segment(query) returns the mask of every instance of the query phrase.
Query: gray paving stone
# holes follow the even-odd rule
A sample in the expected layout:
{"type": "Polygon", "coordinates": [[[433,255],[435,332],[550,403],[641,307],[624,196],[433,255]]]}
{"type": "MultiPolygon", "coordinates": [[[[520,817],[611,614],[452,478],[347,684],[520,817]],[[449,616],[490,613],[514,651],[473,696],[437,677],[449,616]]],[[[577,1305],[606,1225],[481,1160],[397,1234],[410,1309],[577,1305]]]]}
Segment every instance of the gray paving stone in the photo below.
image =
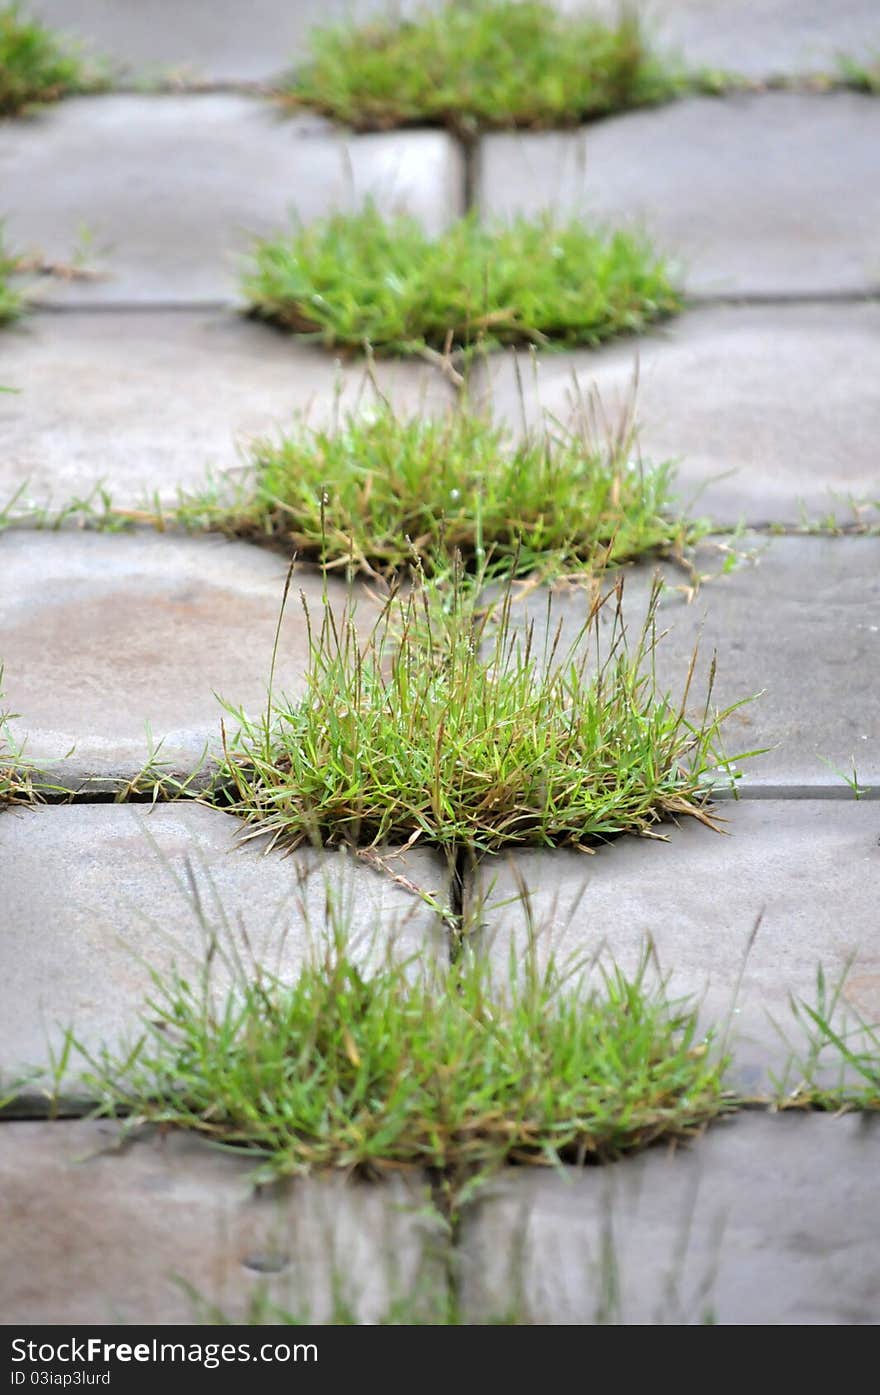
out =
{"type": "Polygon", "coordinates": [[[272,1303],[317,1322],[332,1321],[334,1272],[345,1297],[365,1323],[380,1322],[397,1299],[442,1307],[445,1281],[437,1255],[441,1240],[424,1215],[424,1186],[416,1176],[371,1185],[347,1182],[343,1177],[297,1180],[284,1187],[254,1189],[249,1179],[255,1165],[184,1137],[143,1136],[119,1149],[117,1126],[107,1123],[0,1124],[0,1193],[4,1262],[0,1276],[0,1305],[5,1321],[16,1325],[217,1322],[205,1309],[215,1304],[227,1321],[247,1322],[250,1304],[262,1293],[272,1303]],[[196,1291],[203,1308],[186,1293],[183,1283],[196,1291]]]}
{"type": "MultiPolygon", "coordinates": [[[[360,21],[387,13],[390,0],[251,0],[245,8],[235,0],[188,0],[184,7],[170,0],[102,0],[34,0],[28,8],[52,26],[87,44],[89,48],[141,76],[168,73],[227,81],[269,80],[307,56],[310,29],[342,23],[350,17],[360,21]]],[[[418,7],[414,0],[393,0],[397,10],[406,13],[418,7]]]]}
{"type": "MultiPolygon", "coordinates": [[[[381,962],[389,947],[409,961],[445,956],[446,944],[440,921],[421,899],[378,870],[339,851],[304,850],[287,857],[276,851],[266,856],[264,839],[240,845],[244,825],[235,816],[195,805],[135,806],[85,804],[0,814],[0,884],[5,888],[0,921],[0,1076],[5,1083],[20,1081],[30,1067],[44,1069],[71,1025],[87,1049],[135,1038],[151,985],[149,970],[167,971],[175,962],[184,973],[201,973],[210,936],[215,933],[222,947],[215,981],[219,992],[229,987],[231,955],[287,978],[295,976],[311,952],[347,926],[353,954],[364,963],[381,962]],[[187,883],[187,863],[191,864],[197,893],[187,883]],[[329,897],[336,922],[324,910],[329,897]]],[[[390,866],[443,903],[448,900],[446,863],[440,855],[422,852],[397,857],[390,866]]],[[[64,1095],[77,1097],[81,1063],[71,1062],[64,1095]]],[[[25,1091],[28,1101],[42,1098],[37,1080],[25,1091]]]]}
{"type": "MultiPolygon", "coordinates": [[[[314,426],[331,418],[337,378],[345,387],[339,406],[342,412],[377,401],[360,361],[337,365],[324,351],[295,343],[271,328],[227,314],[195,311],[118,313],[109,324],[105,316],[71,311],[63,314],[35,314],[0,335],[0,382],[17,390],[0,398],[0,425],[5,443],[0,465],[0,508],[27,480],[27,495],[37,503],[59,506],[73,496],[87,494],[101,479],[119,507],[138,507],[155,492],[173,503],[179,488],[199,489],[209,467],[213,472],[239,468],[247,441],[290,425],[295,414],[303,411],[314,426]]],[[[382,361],[373,367],[382,390],[402,412],[445,409],[453,391],[439,373],[423,365],[382,361]]]]}
{"type": "Polygon", "coordinates": [[[104,273],[100,280],[42,281],[34,290],[47,301],[81,305],[228,300],[236,295],[239,260],[254,239],[289,225],[291,213],[307,221],[373,197],[387,210],[407,210],[435,232],[462,211],[463,184],[461,154],[445,132],[425,131],[359,136],[342,133],[316,118],[283,118],[266,102],[240,95],[114,96],[70,99],[31,120],[0,124],[0,178],[9,245],[37,249],[52,262],[69,262],[85,227],[89,234],[88,268],[104,273]]]}
{"type": "Polygon", "coordinates": [[[625,836],[589,857],[565,850],[520,852],[511,857],[485,858],[468,896],[474,910],[482,903],[483,943],[503,972],[512,940],[526,948],[527,929],[518,895],[518,877],[530,889],[541,960],[554,953],[561,962],[589,957],[601,948],[629,974],[635,972],[649,936],[654,943],[661,971],[670,975],[670,993],[699,999],[706,1028],[729,1022],[738,1082],[749,1092],[769,1088],[768,1071],[783,1072],[791,1054],[773,1019],[802,1051],[804,1044],[790,1011],[789,994],[816,1004],[816,972],[821,962],[830,984],[838,980],[853,955],[845,1001],[869,1021],[880,1021],[880,922],[876,913],[880,861],[878,807],[870,802],[798,801],[742,801],[721,806],[726,837],[690,819],[669,827],[669,843],[625,836]],[[764,919],[746,960],[747,942],[760,913],[764,919]]]}
{"type": "MultiPolygon", "coordinates": [[[[4,684],[16,738],[27,740],[27,754],[67,788],[132,776],[143,766],[148,747],[146,723],[155,742],[164,741],[159,758],[179,770],[194,771],[208,743],[211,751],[218,750],[222,712],[218,695],[253,714],[263,710],[286,565],[284,559],[246,543],[230,543],[214,538],[171,537],[149,532],[128,536],[67,532],[12,531],[1,535],[0,653],[5,665],[4,684]]],[[[317,574],[304,570],[296,577],[284,621],[276,671],[275,691],[293,696],[303,692],[308,655],[307,623],[295,591],[303,591],[313,617],[321,614],[322,581],[317,574]]],[[[344,582],[335,579],[328,592],[332,604],[344,609],[349,595],[344,582]]],[[[368,601],[359,596],[364,623],[372,612],[368,601]]]]}
{"type": "Polygon", "coordinates": [[[532,1322],[560,1324],[620,1321],[629,1324],[867,1324],[880,1322],[880,1223],[875,1200],[880,1137],[877,1118],[749,1115],[713,1127],[699,1142],[673,1153],[659,1148],[612,1167],[560,1173],[525,1169],[508,1172],[495,1197],[480,1204],[466,1217],[462,1238],[461,1295],[467,1320],[476,1321],[513,1311],[525,1312],[532,1322]],[[607,1301],[617,1287],[620,1301],[607,1301]]]}
{"type": "MultiPolygon", "coordinates": [[[[596,352],[542,355],[535,391],[529,362],[520,356],[527,414],[535,422],[543,411],[564,422],[573,404],[573,374],[585,396],[594,388],[613,422],[632,404],[635,370],[638,365],[638,389],[635,407],[642,457],[651,462],[678,460],[676,487],[682,504],[723,524],[797,523],[833,512],[844,522],[854,517],[847,500],[880,497],[876,442],[880,433],[880,404],[875,386],[880,376],[880,305],[717,306],[694,311],[634,343],[624,341],[596,352]]],[[[498,355],[488,361],[489,398],[497,414],[515,430],[520,426],[523,411],[511,357],[498,355]]]]}
{"type": "MultiPolygon", "coordinates": [[[[880,48],[880,14],[873,0],[788,0],[716,0],[644,0],[639,7],[660,49],[677,49],[691,64],[737,72],[756,79],[818,71],[835,72],[838,54],[859,55],[880,48]]],[[[619,7],[615,0],[593,0],[592,7],[613,15],[619,7]]],[[[563,11],[583,8],[583,0],[555,0],[563,11]]]]}
{"type": "MultiPolygon", "coordinates": [[[[407,14],[423,6],[425,0],[296,0],[255,0],[244,9],[232,0],[189,0],[183,9],[171,0],[152,0],[148,7],[140,0],[33,0],[29,8],[53,26],[68,32],[138,74],[172,70],[225,80],[266,80],[305,55],[310,27],[342,22],[350,15],[359,20],[391,10],[407,14]]],[[[813,70],[833,70],[838,52],[855,54],[880,47],[880,17],[872,0],[772,0],[754,6],[751,0],[647,0],[641,7],[660,48],[680,50],[692,64],[734,70],[755,78],[813,70]]],[[[590,8],[614,16],[619,8],[619,0],[592,0],[590,8]]],[[[561,10],[583,9],[583,0],[555,0],[561,10]]]]}
{"type": "Polygon", "coordinates": [[[504,134],[485,137],[480,150],[479,201],[483,214],[504,217],[545,208],[564,216],[585,215],[598,222],[645,227],[657,244],[680,264],[682,281],[691,293],[748,295],[859,292],[880,286],[880,259],[875,232],[880,214],[880,169],[875,155],[880,137],[880,104],[855,94],[839,93],[814,96],[783,92],[723,99],[701,98],[628,114],[587,127],[578,133],[504,134]]]}
{"type": "MultiPolygon", "coordinates": [[[[661,568],[669,584],[658,611],[657,688],[679,701],[695,645],[700,648],[688,707],[692,715],[702,713],[713,652],[717,652],[717,671],[711,706],[720,710],[745,698],[757,698],[730,716],[723,743],[728,758],[761,749],[767,752],[742,763],[740,787],[752,794],[832,793],[849,798],[838,770],[849,773],[854,759],[862,786],[880,787],[880,537],[775,537],[747,534],[734,545],[744,560],[727,576],[720,575],[722,555],[702,550],[696,555],[697,570],[712,578],[687,605],[688,577],[676,567],[661,568]]],[[[582,590],[567,588],[553,593],[550,628],[562,627],[560,655],[575,641],[588,614],[589,598],[582,590]]],[[[656,568],[646,562],[625,571],[624,611],[632,644],[641,629],[656,568]]],[[[514,613],[523,627],[532,619],[542,642],[547,629],[547,596],[536,590],[514,613]]],[[[605,607],[600,635],[612,633],[610,604],[605,607]]]]}

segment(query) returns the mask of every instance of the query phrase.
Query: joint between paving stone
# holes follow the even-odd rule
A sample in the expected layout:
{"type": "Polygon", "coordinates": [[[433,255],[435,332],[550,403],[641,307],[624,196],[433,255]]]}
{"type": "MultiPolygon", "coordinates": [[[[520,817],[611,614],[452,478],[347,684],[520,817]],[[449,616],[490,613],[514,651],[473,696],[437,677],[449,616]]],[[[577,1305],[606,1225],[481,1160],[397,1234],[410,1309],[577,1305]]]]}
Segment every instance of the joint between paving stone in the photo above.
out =
{"type": "Polygon", "coordinates": [[[117,315],[179,313],[183,314],[206,313],[241,313],[242,306],[234,300],[205,299],[201,300],[170,300],[152,299],[139,301],[83,302],[73,300],[64,302],[41,298],[29,306],[29,314],[78,315],[110,316],[117,315]]]}
{"type": "Polygon", "coordinates": [[[859,289],[824,289],[804,291],[732,292],[688,292],[686,296],[686,309],[700,309],[727,306],[781,306],[840,304],[872,304],[880,301],[880,285],[872,285],[859,289]]]}
{"type": "Polygon", "coordinates": [[[806,801],[818,800],[843,802],[880,800],[880,786],[860,786],[859,796],[854,796],[850,788],[841,781],[840,785],[798,785],[770,784],[764,785],[746,784],[735,790],[723,788],[712,794],[715,802],[732,802],[761,800],[806,801]]]}

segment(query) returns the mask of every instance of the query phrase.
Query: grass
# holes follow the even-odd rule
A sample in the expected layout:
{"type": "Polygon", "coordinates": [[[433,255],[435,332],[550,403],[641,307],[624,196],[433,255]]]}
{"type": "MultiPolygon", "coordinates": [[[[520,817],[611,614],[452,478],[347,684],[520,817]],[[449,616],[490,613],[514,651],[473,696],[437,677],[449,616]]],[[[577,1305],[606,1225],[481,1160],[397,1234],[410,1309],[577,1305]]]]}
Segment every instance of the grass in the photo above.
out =
{"type": "Polygon", "coordinates": [[[673,61],[660,58],[651,50],[638,15],[626,5],[611,24],[589,15],[561,15],[553,5],[535,0],[456,0],[437,11],[425,8],[410,22],[377,19],[360,28],[350,24],[314,31],[311,59],[281,85],[280,100],[292,107],[309,107],[359,130],[382,130],[414,124],[439,124],[467,137],[482,129],[561,127],[631,108],[665,101],[701,86],[699,75],[691,76],[673,61]]]}
{"type": "Polygon", "coordinates": [[[847,55],[840,55],[838,62],[838,74],[843,85],[853,90],[871,95],[880,95],[880,52],[862,59],[857,59],[847,55]]]}
{"type": "Polygon", "coordinates": [[[681,548],[709,528],[674,516],[671,462],[652,469],[639,462],[631,417],[602,433],[594,405],[580,399],[569,424],[548,421],[518,437],[463,404],[442,418],[402,417],[381,397],[374,408],[348,414],[328,427],[313,428],[301,419],[291,430],[254,442],[248,450],[248,474],[232,491],[220,482],[199,494],[182,497],[178,507],[155,516],[235,536],[279,542],[299,557],[332,568],[358,567],[364,573],[388,577],[407,568],[415,557],[426,573],[444,572],[456,551],[476,570],[491,562],[496,569],[569,573],[681,548]]]}
{"type": "Polygon", "coordinates": [[[257,243],[243,278],[243,291],[255,314],[325,347],[360,350],[369,345],[376,353],[436,355],[501,345],[597,345],[614,335],[641,332],[648,323],[679,311],[682,301],[671,282],[667,264],[638,232],[596,232],[576,221],[558,225],[550,218],[518,219],[506,227],[486,228],[469,215],[432,240],[411,217],[384,218],[370,203],[357,213],[335,215],[257,243]]]}
{"type": "Polygon", "coordinates": [[[23,298],[12,282],[12,277],[19,268],[19,259],[7,249],[3,235],[2,223],[0,226],[0,326],[19,318],[23,310],[23,298]]]}
{"type": "Polygon", "coordinates": [[[818,967],[815,1002],[811,1004],[802,999],[792,999],[791,1006],[799,1039],[784,1073],[774,1081],[777,1107],[814,1109],[833,1112],[880,1111],[880,1023],[869,1021],[857,1010],[843,1011],[841,1004],[851,965],[850,961],[835,983],[829,985],[822,966],[818,967]]]}
{"type": "MultiPolygon", "coordinates": [[[[242,1313],[232,1317],[227,1308],[209,1301],[194,1286],[178,1280],[178,1286],[191,1307],[193,1323],[203,1326],[353,1326],[368,1325],[391,1326],[461,1326],[465,1321],[441,1283],[420,1284],[417,1277],[415,1292],[399,1294],[389,1301],[376,1321],[361,1317],[361,1304],[347,1293],[351,1286],[350,1277],[342,1265],[336,1265],[331,1275],[331,1302],[326,1318],[318,1324],[313,1317],[313,1305],[306,1296],[294,1307],[288,1298],[282,1303],[272,1300],[269,1285],[264,1282],[255,1286],[249,1294],[242,1313]]],[[[490,1325],[515,1325],[526,1320],[512,1312],[491,1321],[490,1325]]]]}
{"type": "Polygon", "coordinates": [[[605,1161],[665,1139],[687,1139],[734,1105],[723,1085],[724,1064],[697,1027],[695,1011],[646,986],[644,970],[630,979],[611,968],[589,989],[583,980],[588,966],[537,968],[534,953],[518,966],[513,955],[501,995],[483,956],[464,952],[456,964],[432,971],[387,958],[367,977],[345,951],[342,930],[336,927],[324,949],[315,951],[294,983],[283,983],[260,969],[219,994],[210,976],[217,943],[198,978],[155,975],[140,1037],[119,1051],[85,1055],[84,1089],[101,1103],[98,1111],[193,1131],[219,1144],[253,1154],[260,1176],[290,1175],[325,1168],[357,1169],[369,1175],[407,1166],[428,1170],[458,1205],[479,1179],[506,1162],[536,1163],[605,1161]]]}
{"type": "Polygon", "coordinates": [[[4,707],[3,678],[3,666],[0,662],[0,812],[13,805],[33,804],[39,796],[34,786],[29,767],[21,746],[12,736],[9,724],[14,715],[4,707]]]}
{"type": "Polygon", "coordinates": [[[55,34],[36,20],[27,18],[20,3],[0,5],[0,117],[19,115],[30,107],[56,101],[66,94],[94,86],[94,79],[87,74],[79,57],[62,43],[55,34]]]}
{"type": "Polygon", "coordinates": [[[559,636],[517,626],[509,581],[494,606],[475,604],[479,586],[454,569],[441,587],[417,584],[405,594],[392,594],[365,640],[356,630],[354,612],[337,617],[326,604],[319,626],[310,622],[305,696],[294,704],[274,694],[260,718],[227,706],[237,730],[226,742],[217,788],[231,809],[279,842],[410,844],[420,839],[442,848],[487,851],[523,844],[585,847],[624,832],[647,833],[663,818],[689,814],[711,823],[705,808],[710,782],[732,766],[720,751],[720,727],[733,708],[718,714],[710,709],[714,662],[698,715],[687,710],[697,655],[683,679],[683,694],[678,702],[658,691],[653,666],[660,582],[655,584],[643,630],[630,647],[622,617],[622,580],[605,596],[585,601],[585,622],[567,650],[561,651],[559,636]]]}
{"type": "Polygon", "coordinates": [[[829,491],[833,507],[821,514],[811,513],[801,504],[799,521],[797,525],[771,524],[769,531],[777,534],[792,533],[816,536],[876,536],[880,531],[880,498],[873,499],[865,496],[829,491]]]}

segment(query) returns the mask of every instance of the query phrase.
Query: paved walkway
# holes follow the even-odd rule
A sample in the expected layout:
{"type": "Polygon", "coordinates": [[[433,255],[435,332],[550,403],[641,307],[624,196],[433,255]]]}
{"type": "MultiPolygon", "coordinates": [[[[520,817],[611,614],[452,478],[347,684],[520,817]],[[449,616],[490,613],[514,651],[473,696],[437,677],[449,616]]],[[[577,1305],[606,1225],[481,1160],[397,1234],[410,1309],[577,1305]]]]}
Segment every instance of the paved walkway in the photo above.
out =
{"type": "MultiPolygon", "coordinates": [[[[130,92],[70,100],[28,121],[0,123],[0,182],[9,240],[66,260],[86,224],[100,280],[43,283],[40,309],[0,336],[0,381],[21,391],[0,399],[0,501],[26,478],[37,503],[87,493],[100,477],[122,507],[202,483],[205,467],[234,465],[236,442],[309,405],[315,420],[331,412],[337,369],[326,356],[235,316],[236,262],[252,235],[273,231],[294,207],[305,220],[371,195],[438,228],[464,211],[467,187],[486,216],[547,207],[645,224],[679,261],[692,309],[640,343],[642,447],[647,459],[681,455],[682,492],[721,524],[745,523],[750,562],[701,590],[692,606],[674,591],[663,604],[671,682],[700,631],[705,666],[717,646],[719,702],[762,691],[734,733],[743,748],[771,748],[747,768],[740,802],[725,805],[728,839],[695,825],[672,829],[669,844],[624,839],[588,861],[569,853],[526,853],[485,865],[464,891],[486,897],[485,953],[502,954],[521,928],[501,904],[523,877],[558,953],[602,939],[625,965],[650,933],[676,988],[703,994],[707,1021],[727,1012],[754,918],[764,911],[735,1014],[735,1069],[745,1089],[760,1091],[786,1054],[768,1018],[786,1019],[788,994],[810,994],[819,960],[831,978],[853,957],[847,1000],[880,1020],[880,537],[776,536],[806,511],[848,513],[839,496],[880,497],[880,101],[845,93],[772,92],[685,101],[564,134],[495,136],[480,142],[469,178],[456,142],[436,130],[350,137],[311,117],[282,121],[256,94],[215,90],[167,96],[130,92]],[[871,797],[855,802],[838,775],[852,760],[871,797]]],[[[421,1216],[418,1183],[387,1190],[314,1181],[255,1196],[244,1165],[185,1140],[146,1140],[114,1153],[111,1125],[39,1119],[46,1105],[34,1091],[0,1128],[0,1237],[0,1310],[7,1322],[189,1321],[194,1312],[175,1275],[235,1317],[258,1286],[317,1318],[330,1313],[331,1255],[340,1255],[364,1319],[419,1283],[435,1295],[453,1280],[472,1319],[520,1308],[539,1321],[592,1321],[608,1312],[607,1241],[616,1240],[623,1321],[876,1322],[880,1317],[880,1131],[863,1118],[745,1116],[712,1129],[699,1145],[565,1178],[513,1173],[468,1215],[451,1265],[421,1216]]],[[[8,696],[29,751],[79,802],[0,816],[0,1083],[43,1061],[69,1020],[95,1045],[129,1028],[148,981],[138,955],[160,964],[202,945],[195,908],[168,872],[190,858],[271,957],[262,907],[287,904],[283,968],[294,970],[307,948],[303,909],[291,903],[293,863],[249,849],[229,857],[238,824],[226,814],[194,806],[126,807],[98,800],[134,776],[146,757],[146,723],[177,770],[192,770],[219,728],[215,694],[260,707],[285,563],[246,544],[145,534],[113,536],[71,531],[0,536],[0,651],[8,696]]],[[[224,85],[266,80],[295,52],[310,21],[347,7],[266,0],[244,8],[228,0],[163,7],[75,0],[33,6],[143,74],[183,69],[224,85]]],[[[653,8],[689,57],[762,77],[828,66],[837,50],[880,48],[880,16],[873,2],[659,0],[653,8]]],[[[306,857],[305,906],[319,916],[327,877],[344,892],[364,940],[378,925],[408,953],[446,954],[443,926],[400,887],[336,852],[306,857]]],[[[541,405],[560,412],[574,375],[612,401],[627,391],[636,349],[625,341],[598,352],[546,356],[540,363],[541,405]]],[[[380,384],[401,407],[442,408],[453,389],[427,366],[380,364],[380,384]]],[[[292,694],[302,682],[307,651],[302,620],[289,610],[278,683],[292,694]]],[[[519,425],[513,365],[500,356],[487,371],[498,413],[519,425]]],[[[446,899],[448,871],[438,855],[410,853],[406,875],[446,899]]],[[[626,588],[636,609],[647,593],[652,567],[636,566],[626,588]]],[[[580,600],[554,598],[565,624],[578,624],[580,600]]],[[[342,370],[351,396],[361,375],[357,364],[342,370]]],[[[63,1110],[82,1108],[70,1081],[63,1110]]]]}

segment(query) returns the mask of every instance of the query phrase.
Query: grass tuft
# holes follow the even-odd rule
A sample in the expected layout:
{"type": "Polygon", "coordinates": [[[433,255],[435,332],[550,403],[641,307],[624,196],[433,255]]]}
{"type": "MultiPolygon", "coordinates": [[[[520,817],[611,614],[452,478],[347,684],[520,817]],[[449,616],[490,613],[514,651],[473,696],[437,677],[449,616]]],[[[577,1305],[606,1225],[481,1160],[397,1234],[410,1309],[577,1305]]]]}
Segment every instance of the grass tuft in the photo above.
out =
{"type": "Polygon", "coordinates": [[[13,805],[32,804],[39,798],[22,747],[13,737],[8,724],[15,715],[4,708],[3,677],[3,665],[0,663],[0,811],[13,805]]]}
{"type": "Polygon", "coordinates": [[[19,268],[19,258],[8,251],[4,240],[2,223],[0,223],[0,325],[10,322],[20,317],[23,311],[23,297],[15,287],[11,279],[19,268]]]}
{"type": "Polygon", "coordinates": [[[375,406],[318,430],[301,421],[291,430],[253,443],[248,452],[250,471],[233,489],[213,485],[200,495],[182,496],[179,506],[162,515],[193,528],[214,528],[229,535],[280,542],[300,557],[334,569],[354,564],[364,572],[388,577],[407,568],[415,556],[426,574],[443,573],[456,551],[476,570],[491,562],[495,568],[564,575],[665,550],[679,550],[709,528],[674,516],[671,462],[652,469],[639,462],[631,416],[601,434],[596,406],[581,399],[569,424],[552,421],[517,438],[485,416],[461,407],[441,418],[401,417],[381,398],[375,406]]]}
{"type": "Polygon", "coordinates": [[[880,52],[864,59],[857,59],[847,55],[840,55],[838,62],[838,71],[840,80],[844,86],[853,90],[871,95],[880,95],[880,52]]]}
{"type": "Polygon", "coordinates": [[[351,612],[338,619],[326,604],[318,629],[307,614],[310,649],[304,698],[294,704],[273,696],[260,719],[228,706],[238,730],[227,743],[218,786],[235,812],[284,843],[412,843],[419,839],[450,850],[462,846],[484,852],[521,844],[587,846],[624,832],[646,833],[665,816],[692,815],[706,821],[707,781],[732,768],[719,749],[720,728],[728,712],[710,712],[713,664],[706,699],[696,716],[687,711],[693,662],[679,703],[658,692],[653,672],[656,610],[662,583],[655,584],[645,624],[634,647],[629,647],[622,617],[622,581],[604,597],[586,601],[584,626],[566,653],[557,655],[559,636],[518,627],[512,615],[512,588],[509,581],[495,607],[476,605],[479,584],[456,568],[440,587],[417,583],[405,596],[392,594],[364,644],[351,612]]]}
{"type": "Polygon", "coordinates": [[[342,25],[313,32],[311,60],[282,84],[279,97],[287,106],[311,108],[363,132],[416,124],[439,124],[467,137],[481,129],[561,127],[623,110],[670,100],[702,84],[679,65],[652,52],[637,14],[625,5],[615,23],[587,15],[561,15],[553,5],[535,0],[456,0],[438,10],[423,9],[413,21],[375,20],[364,26],[342,25]]]}
{"type": "Polygon", "coordinates": [[[94,80],[87,75],[79,57],[63,45],[54,33],[37,21],[26,17],[20,3],[0,5],[0,117],[18,115],[32,106],[56,101],[66,94],[94,86],[94,80]]]}
{"type": "Polygon", "coordinates": [[[648,323],[679,311],[682,301],[671,282],[667,265],[641,234],[619,231],[600,234],[575,221],[558,225],[548,217],[515,220],[510,226],[490,230],[470,215],[435,239],[429,238],[414,219],[402,216],[386,221],[372,203],[353,215],[340,213],[257,244],[243,280],[243,292],[256,314],[324,346],[360,350],[369,344],[377,353],[433,355],[500,345],[597,345],[611,336],[642,331],[648,323]]]}
{"type": "Polygon", "coordinates": [[[388,960],[368,978],[346,954],[339,931],[328,949],[315,953],[292,985],[263,973],[220,994],[213,990],[208,969],[197,983],[175,973],[154,979],[142,1034],[133,1046],[89,1056],[85,1087],[104,1112],[194,1131],[224,1146],[252,1151],[262,1163],[261,1174],[290,1174],[328,1167],[370,1171],[412,1164],[464,1183],[506,1162],[605,1161],[665,1138],[686,1138],[733,1105],[723,1086],[724,1065],[698,1030],[694,1011],[646,985],[644,970],[631,979],[612,968],[586,986],[586,967],[537,969],[532,955],[518,968],[512,955],[504,994],[497,994],[484,958],[467,953],[441,974],[388,960]]]}
{"type": "Polygon", "coordinates": [[[868,1021],[862,1014],[851,1008],[848,1013],[842,1009],[842,998],[851,967],[850,962],[835,983],[829,984],[821,964],[817,970],[816,994],[814,1003],[792,998],[791,1009],[798,1032],[798,1045],[793,1051],[783,1074],[774,1080],[777,1107],[784,1109],[801,1108],[835,1112],[880,1110],[880,1023],[868,1021]]]}

